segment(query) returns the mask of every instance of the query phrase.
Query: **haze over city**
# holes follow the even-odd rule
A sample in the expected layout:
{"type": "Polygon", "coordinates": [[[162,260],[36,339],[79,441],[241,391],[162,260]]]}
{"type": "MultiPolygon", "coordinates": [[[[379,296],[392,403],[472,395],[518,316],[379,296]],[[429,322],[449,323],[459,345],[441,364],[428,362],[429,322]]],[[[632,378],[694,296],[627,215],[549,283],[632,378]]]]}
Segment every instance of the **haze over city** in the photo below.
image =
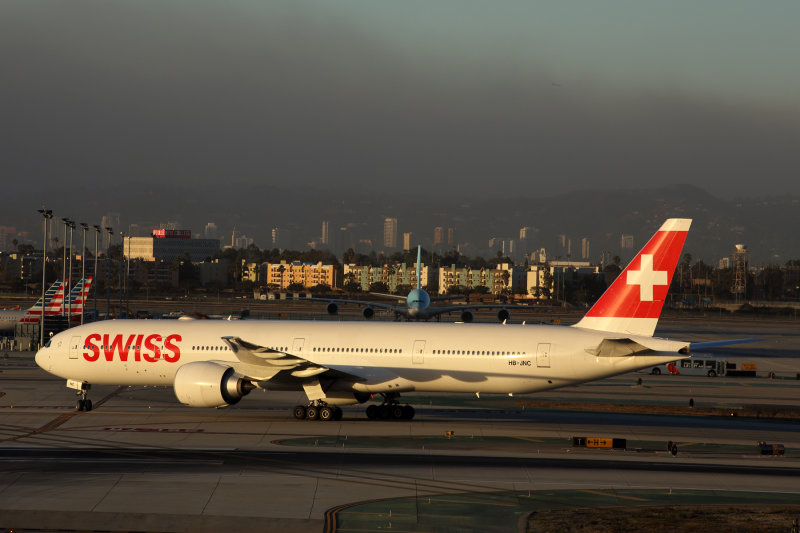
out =
{"type": "MultiPolygon", "coordinates": [[[[747,3],[534,2],[494,4],[453,2],[385,4],[366,2],[78,2],[9,2],[0,7],[0,55],[6,70],[0,95],[7,104],[0,130],[0,169],[8,198],[19,200],[5,207],[0,224],[37,231],[35,209],[44,204],[65,216],[88,218],[119,211],[127,224],[179,220],[196,233],[212,219],[226,232],[235,226],[267,247],[270,228],[283,225],[318,227],[322,220],[380,225],[383,216],[397,217],[406,228],[430,240],[433,226],[456,225],[465,215],[478,226],[495,224],[496,211],[479,212],[489,204],[503,212],[503,200],[567,198],[573,192],[657,189],[686,183],[701,188],[716,205],[728,219],[707,228],[747,239],[752,249],[764,238],[764,261],[797,256],[789,240],[769,236],[800,219],[790,200],[800,195],[796,149],[800,140],[798,37],[793,24],[800,12],[793,2],[747,3]],[[776,223],[750,224],[763,216],[752,197],[780,205],[776,223]],[[353,212],[349,218],[331,213],[340,207],[353,212]]],[[[600,224],[584,212],[594,192],[561,221],[542,208],[549,200],[514,206],[531,211],[488,234],[466,235],[469,243],[512,236],[526,225],[580,236],[600,224]]],[[[618,204],[601,210],[612,234],[633,230],[610,222],[639,212],[641,205],[618,204]]],[[[317,230],[297,230],[300,245],[314,239],[317,230]]],[[[713,254],[725,253],[732,243],[724,238],[713,254]]]]}

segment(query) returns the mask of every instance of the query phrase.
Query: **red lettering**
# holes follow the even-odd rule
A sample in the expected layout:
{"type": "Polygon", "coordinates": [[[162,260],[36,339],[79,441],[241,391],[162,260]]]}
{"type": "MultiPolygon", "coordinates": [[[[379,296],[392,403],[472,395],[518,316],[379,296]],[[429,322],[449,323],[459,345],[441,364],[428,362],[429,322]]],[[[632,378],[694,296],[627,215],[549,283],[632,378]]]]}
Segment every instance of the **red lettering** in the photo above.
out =
{"type": "Polygon", "coordinates": [[[152,355],[145,352],[142,355],[146,362],[155,362],[160,359],[161,355],[160,347],[152,342],[154,341],[159,343],[162,341],[162,337],[157,334],[150,334],[145,340],[144,345],[146,349],[152,351],[152,355]]]}
{"type": "Polygon", "coordinates": [[[134,355],[134,360],[137,362],[141,361],[141,346],[144,335],[138,335],[136,338],[136,343],[134,355]]]}
{"type": "Polygon", "coordinates": [[[180,347],[173,343],[172,341],[180,342],[183,338],[177,334],[172,334],[167,336],[164,342],[164,359],[166,362],[173,363],[178,361],[180,357],[180,347]],[[166,351],[171,351],[173,355],[168,355],[166,351]]]}
{"type": "Polygon", "coordinates": [[[127,343],[123,346],[123,335],[117,334],[109,345],[109,335],[104,335],[104,352],[106,360],[110,362],[113,361],[115,352],[118,353],[121,361],[127,362],[129,350],[135,338],[135,335],[130,335],[127,340],[127,343]]]}
{"type": "Polygon", "coordinates": [[[181,349],[179,344],[182,340],[182,336],[178,334],[171,334],[163,338],[158,334],[151,334],[146,336],[142,334],[131,334],[126,337],[122,334],[102,334],[95,333],[87,336],[84,342],[84,349],[83,356],[86,361],[93,362],[98,360],[102,351],[106,361],[112,362],[117,355],[121,362],[127,362],[130,356],[132,361],[140,362],[142,360],[153,363],[163,358],[165,362],[174,363],[179,361],[181,354],[181,349]]]}
{"type": "Polygon", "coordinates": [[[84,359],[90,362],[93,362],[98,360],[100,354],[99,351],[99,347],[92,342],[99,342],[101,338],[100,334],[95,333],[90,335],[85,339],[84,346],[87,349],[91,350],[92,354],[85,352],[83,354],[84,359]]]}

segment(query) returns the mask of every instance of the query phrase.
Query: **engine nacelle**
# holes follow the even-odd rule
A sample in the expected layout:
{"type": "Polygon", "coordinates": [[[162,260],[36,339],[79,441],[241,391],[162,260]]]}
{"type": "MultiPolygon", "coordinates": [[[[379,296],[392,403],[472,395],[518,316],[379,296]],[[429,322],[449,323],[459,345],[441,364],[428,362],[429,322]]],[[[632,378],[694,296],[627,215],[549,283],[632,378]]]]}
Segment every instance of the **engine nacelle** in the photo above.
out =
{"type": "Polygon", "coordinates": [[[504,308],[503,308],[498,311],[497,316],[499,322],[503,322],[509,319],[510,318],[510,314],[508,310],[504,308]]]}
{"type": "Polygon", "coordinates": [[[461,314],[461,321],[466,323],[470,323],[473,321],[474,317],[473,313],[469,310],[463,310],[461,314]]]}
{"type": "Polygon", "coordinates": [[[330,302],[327,306],[327,310],[328,314],[332,315],[336,315],[338,312],[338,305],[334,302],[330,302]]]}
{"type": "Polygon", "coordinates": [[[206,361],[188,363],[183,365],[177,370],[174,380],[174,391],[177,398],[181,403],[195,407],[220,407],[235,404],[255,387],[252,383],[236,372],[230,367],[206,361]]]}
{"type": "Polygon", "coordinates": [[[371,307],[365,307],[362,312],[363,317],[366,319],[372,319],[374,316],[375,312],[373,308],[371,307]]]}

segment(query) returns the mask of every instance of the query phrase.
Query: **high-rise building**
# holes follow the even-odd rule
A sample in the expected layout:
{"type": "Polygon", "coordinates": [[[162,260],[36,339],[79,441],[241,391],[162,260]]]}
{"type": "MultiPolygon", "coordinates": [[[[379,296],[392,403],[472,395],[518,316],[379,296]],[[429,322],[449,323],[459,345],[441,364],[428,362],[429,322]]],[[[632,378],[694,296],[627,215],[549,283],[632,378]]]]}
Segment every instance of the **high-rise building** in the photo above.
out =
{"type": "Polygon", "coordinates": [[[323,245],[329,245],[329,222],[325,220],[322,223],[320,242],[323,245]]]}
{"type": "Polygon", "coordinates": [[[447,231],[447,242],[448,246],[452,246],[456,244],[455,237],[455,228],[450,227],[447,231]]]}
{"type": "Polygon", "coordinates": [[[633,249],[634,245],[634,239],[633,235],[629,235],[623,234],[621,236],[621,249],[625,250],[626,249],[633,249]]]}
{"type": "Polygon", "coordinates": [[[384,247],[389,249],[393,249],[397,247],[397,236],[398,226],[396,218],[385,218],[384,222],[383,243],[384,247]]]}
{"type": "Polygon", "coordinates": [[[204,232],[204,238],[209,239],[218,239],[219,235],[218,228],[214,222],[208,222],[205,227],[204,232]]]}
{"type": "Polygon", "coordinates": [[[438,246],[443,244],[444,234],[444,228],[440,226],[434,227],[434,234],[433,243],[434,247],[438,246]]]}
{"type": "Polygon", "coordinates": [[[406,251],[411,250],[412,245],[413,233],[411,232],[404,232],[403,235],[403,250],[406,251]]]}
{"type": "Polygon", "coordinates": [[[191,230],[154,229],[150,237],[137,237],[125,236],[124,254],[126,258],[137,259],[148,261],[163,261],[170,263],[188,254],[191,261],[201,261],[214,256],[219,250],[219,241],[215,239],[191,239],[191,230]]]}
{"type": "Polygon", "coordinates": [[[0,251],[11,251],[13,248],[13,241],[17,234],[16,228],[14,227],[0,226],[0,251]]]}
{"type": "Polygon", "coordinates": [[[590,255],[590,244],[589,239],[585,237],[581,239],[581,258],[584,259],[589,259],[590,255]]]}
{"type": "Polygon", "coordinates": [[[110,235],[105,229],[110,227],[113,231],[113,234],[119,234],[120,230],[120,213],[108,213],[101,218],[101,226],[103,230],[101,234],[102,244],[102,248],[106,250],[111,243],[113,235],[110,235]]]}

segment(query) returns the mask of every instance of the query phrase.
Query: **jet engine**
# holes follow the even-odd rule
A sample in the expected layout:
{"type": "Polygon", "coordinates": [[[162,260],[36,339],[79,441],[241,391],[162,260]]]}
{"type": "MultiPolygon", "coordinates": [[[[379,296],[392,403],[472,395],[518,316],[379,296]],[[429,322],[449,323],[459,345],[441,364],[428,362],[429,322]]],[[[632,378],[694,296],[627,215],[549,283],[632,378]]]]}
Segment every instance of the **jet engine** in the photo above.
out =
{"type": "Polygon", "coordinates": [[[181,403],[195,407],[221,407],[235,404],[255,387],[253,383],[235,372],[233,368],[208,361],[187,363],[177,370],[174,380],[174,391],[177,398],[181,403]]]}
{"type": "Polygon", "coordinates": [[[502,322],[509,319],[510,318],[510,314],[508,310],[504,308],[503,308],[498,311],[497,316],[499,322],[502,322]]]}
{"type": "Polygon", "coordinates": [[[461,321],[466,323],[470,323],[472,322],[474,317],[473,313],[469,310],[463,310],[461,314],[461,321]]]}
{"type": "Polygon", "coordinates": [[[371,319],[373,318],[375,313],[373,308],[371,307],[365,307],[362,312],[363,317],[366,319],[371,319]]]}
{"type": "Polygon", "coordinates": [[[332,315],[336,315],[338,312],[338,305],[334,302],[330,302],[327,306],[327,310],[328,314],[332,315]]]}

